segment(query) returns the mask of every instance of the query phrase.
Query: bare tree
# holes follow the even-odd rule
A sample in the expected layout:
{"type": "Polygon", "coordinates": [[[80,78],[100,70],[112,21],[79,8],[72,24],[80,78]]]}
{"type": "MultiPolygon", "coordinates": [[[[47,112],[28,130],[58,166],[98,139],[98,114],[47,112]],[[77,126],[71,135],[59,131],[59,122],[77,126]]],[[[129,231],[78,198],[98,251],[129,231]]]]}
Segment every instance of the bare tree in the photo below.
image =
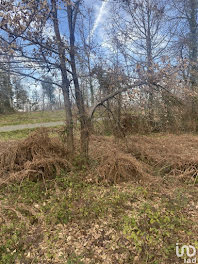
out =
{"type": "Polygon", "coordinates": [[[195,114],[197,110],[197,104],[196,95],[198,82],[198,42],[198,2],[195,0],[171,0],[171,4],[175,11],[174,15],[172,19],[177,21],[178,27],[176,36],[176,40],[177,46],[180,46],[180,56],[184,63],[188,63],[188,71],[184,72],[183,76],[186,81],[186,84],[190,83],[190,88],[192,92],[193,92],[195,96],[192,96],[192,114],[195,114]]]}
{"type": "Polygon", "coordinates": [[[41,82],[42,89],[44,94],[46,95],[48,99],[49,109],[52,110],[52,106],[55,102],[55,94],[54,96],[55,89],[54,85],[52,83],[53,81],[51,77],[49,76],[43,76],[43,79],[48,82],[41,82]]]}
{"type": "Polygon", "coordinates": [[[55,0],[51,0],[52,8],[52,15],[54,30],[55,33],[59,60],[60,65],[59,66],[61,71],[62,81],[62,88],[66,112],[67,132],[67,143],[72,153],[74,148],[73,129],[73,123],[71,105],[69,87],[70,89],[70,83],[66,66],[67,59],[66,54],[65,55],[66,49],[64,43],[61,37],[60,30],[60,25],[58,20],[57,7],[57,1],[55,0]]]}
{"type": "Polygon", "coordinates": [[[122,10],[118,9],[116,4],[114,7],[116,14],[113,18],[114,28],[114,38],[117,36],[118,45],[120,50],[124,56],[129,62],[131,66],[131,70],[135,69],[137,64],[143,71],[145,76],[136,74],[135,78],[146,78],[148,85],[147,93],[149,98],[148,101],[149,113],[151,121],[153,120],[154,89],[152,85],[154,72],[154,64],[159,62],[162,57],[166,54],[168,54],[170,41],[174,29],[170,30],[170,26],[168,21],[167,14],[169,6],[168,7],[167,1],[145,0],[139,0],[135,1],[121,1],[122,10]]]}
{"type": "Polygon", "coordinates": [[[88,153],[89,133],[88,131],[89,127],[87,116],[85,110],[84,99],[82,94],[82,90],[80,88],[77,71],[76,64],[76,56],[75,37],[75,33],[77,18],[79,11],[79,6],[82,0],[78,0],[72,4],[71,3],[67,3],[67,14],[69,30],[69,48],[70,62],[72,71],[72,75],[75,89],[75,97],[78,110],[81,127],[81,149],[84,156],[87,157],[88,153]]]}

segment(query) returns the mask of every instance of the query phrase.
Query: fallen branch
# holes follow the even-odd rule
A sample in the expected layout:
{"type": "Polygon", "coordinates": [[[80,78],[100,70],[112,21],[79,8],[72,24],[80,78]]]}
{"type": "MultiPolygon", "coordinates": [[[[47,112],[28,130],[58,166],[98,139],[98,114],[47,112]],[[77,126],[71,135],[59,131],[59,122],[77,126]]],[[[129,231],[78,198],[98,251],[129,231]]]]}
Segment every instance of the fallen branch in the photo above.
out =
{"type": "Polygon", "coordinates": [[[145,81],[138,81],[133,84],[123,88],[119,89],[118,90],[111,93],[100,100],[101,101],[96,102],[94,106],[90,109],[89,116],[90,120],[92,118],[95,111],[97,107],[98,107],[104,104],[104,102],[105,102],[119,94],[125,92],[129,89],[139,86],[141,86],[147,84],[145,81]]]}

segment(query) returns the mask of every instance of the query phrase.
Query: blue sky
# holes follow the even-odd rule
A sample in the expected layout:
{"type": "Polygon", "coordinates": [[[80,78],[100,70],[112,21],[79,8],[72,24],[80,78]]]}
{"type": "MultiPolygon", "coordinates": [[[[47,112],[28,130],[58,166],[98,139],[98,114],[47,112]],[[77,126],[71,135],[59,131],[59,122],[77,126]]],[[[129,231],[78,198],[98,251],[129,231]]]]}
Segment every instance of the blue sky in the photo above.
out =
{"type": "MultiPolygon", "coordinates": [[[[91,0],[85,0],[84,2],[86,6],[86,7],[93,8],[94,12],[93,15],[94,15],[93,19],[94,23],[91,33],[92,36],[97,39],[97,41],[101,43],[103,42],[105,38],[104,36],[104,32],[103,28],[105,24],[108,15],[108,11],[109,3],[108,5],[109,0],[104,1],[98,0],[95,1],[91,0]]],[[[65,12],[60,10],[59,13],[59,17],[61,17],[61,22],[60,29],[61,27],[61,32],[63,35],[68,32],[67,23],[67,19],[66,14],[65,12]]],[[[24,85],[27,87],[27,83],[28,85],[30,90],[36,89],[35,88],[40,90],[40,83],[36,82],[30,78],[28,78],[28,83],[26,79],[23,80],[24,85]]],[[[46,34],[54,36],[53,29],[49,24],[47,28],[46,26],[46,34]]]]}
{"type": "MultiPolygon", "coordinates": [[[[92,30],[91,35],[92,35],[96,34],[102,30],[102,27],[105,22],[106,19],[108,14],[108,10],[109,4],[108,5],[109,0],[105,0],[107,1],[96,1],[94,5],[95,13],[95,21],[94,26],[92,30]]],[[[88,4],[93,1],[90,0],[86,0],[87,3],[85,4],[90,5],[88,4]]]]}

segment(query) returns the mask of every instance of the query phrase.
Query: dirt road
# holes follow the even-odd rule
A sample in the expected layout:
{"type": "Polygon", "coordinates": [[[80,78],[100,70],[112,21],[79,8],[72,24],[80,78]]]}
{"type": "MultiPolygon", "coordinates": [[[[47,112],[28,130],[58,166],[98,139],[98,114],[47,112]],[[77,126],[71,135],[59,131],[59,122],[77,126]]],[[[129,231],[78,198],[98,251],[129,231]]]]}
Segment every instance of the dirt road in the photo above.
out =
{"type": "Polygon", "coordinates": [[[42,127],[52,127],[62,125],[64,125],[64,121],[57,121],[55,122],[41,123],[29,124],[8,126],[0,127],[0,132],[7,132],[20,130],[29,129],[37,128],[42,127]]]}

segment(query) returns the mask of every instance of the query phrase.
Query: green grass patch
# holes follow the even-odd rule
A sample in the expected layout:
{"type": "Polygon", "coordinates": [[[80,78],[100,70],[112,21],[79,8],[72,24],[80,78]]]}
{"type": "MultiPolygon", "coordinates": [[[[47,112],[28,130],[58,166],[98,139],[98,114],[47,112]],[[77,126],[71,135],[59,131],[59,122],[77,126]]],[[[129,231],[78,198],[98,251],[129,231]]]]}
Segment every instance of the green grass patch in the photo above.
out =
{"type": "Polygon", "coordinates": [[[54,111],[46,111],[30,112],[26,112],[12,113],[4,115],[0,115],[0,127],[5,126],[13,125],[28,124],[43,123],[59,121],[64,121],[65,119],[65,111],[63,110],[56,110],[54,111]]]}
{"type": "Polygon", "coordinates": [[[13,131],[5,132],[0,132],[0,140],[4,141],[11,140],[16,140],[25,138],[29,136],[29,134],[36,130],[37,129],[24,129],[22,130],[13,131]]]}
{"type": "MultiPolygon", "coordinates": [[[[13,131],[5,132],[0,132],[0,140],[2,141],[15,140],[24,139],[28,137],[31,133],[38,129],[39,128],[34,128],[32,129],[26,129],[13,131]]],[[[49,136],[52,137],[58,136],[57,135],[57,133],[55,132],[49,132],[49,136]]],[[[61,128],[61,126],[54,126],[53,129],[57,128],[61,128]]],[[[50,129],[49,127],[46,129],[50,129]]]]}

